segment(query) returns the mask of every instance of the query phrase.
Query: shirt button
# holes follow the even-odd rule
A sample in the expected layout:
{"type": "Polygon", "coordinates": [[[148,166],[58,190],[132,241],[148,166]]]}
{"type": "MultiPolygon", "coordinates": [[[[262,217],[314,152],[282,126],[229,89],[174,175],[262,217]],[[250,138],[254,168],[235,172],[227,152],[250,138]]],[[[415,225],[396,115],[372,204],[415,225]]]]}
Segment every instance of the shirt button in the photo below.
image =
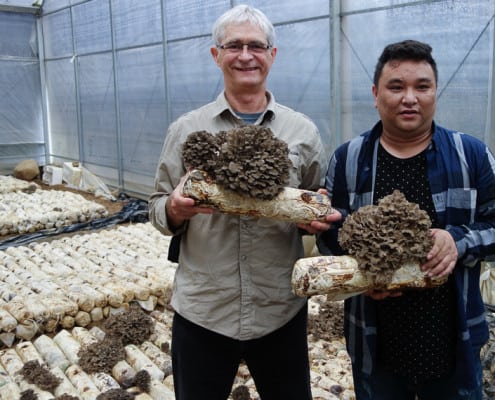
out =
{"type": "Polygon", "coordinates": [[[247,257],[246,255],[242,255],[241,258],[242,261],[244,261],[248,258],[247,257]]]}

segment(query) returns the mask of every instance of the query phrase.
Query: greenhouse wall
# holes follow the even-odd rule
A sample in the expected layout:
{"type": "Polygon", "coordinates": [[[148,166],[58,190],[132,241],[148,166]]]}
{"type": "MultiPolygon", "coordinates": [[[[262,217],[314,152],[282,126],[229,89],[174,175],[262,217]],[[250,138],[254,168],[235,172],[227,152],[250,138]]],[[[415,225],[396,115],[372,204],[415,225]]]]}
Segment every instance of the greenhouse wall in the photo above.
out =
{"type": "MultiPolygon", "coordinates": [[[[41,164],[79,161],[108,184],[125,192],[146,196],[153,190],[153,177],[168,124],[180,115],[214,99],[223,88],[222,74],[210,56],[211,25],[219,15],[240,2],[221,0],[44,0],[37,11],[15,9],[10,2],[0,1],[0,85],[2,89],[0,119],[0,162],[4,167],[22,158],[36,158],[41,164]]],[[[371,91],[373,70],[378,56],[386,44],[408,38],[430,42],[438,65],[439,81],[436,121],[441,125],[474,134],[495,149],[494,126],[494,0],[445,0],[415,1],[381,0],[305,0],[270,1],[252,0],[243,2],[259,8],[275,23],[278,53],[267,84],[277,101],[309,115],[319,127],[328,156],[340,144],[368,129],[378,120],[371,91]]]]}
{"type": "Polygon", "coordinates": [[[15,13],[4,11],[0,7],[0,171],[5,172],[11,172],[13,166],[26,158],[34,159],[40,164],[45,162],[45,143],[42,113],[42,100],[40,78],[40,63],[37,49],[36,16],[29,13],[15,13]]]}

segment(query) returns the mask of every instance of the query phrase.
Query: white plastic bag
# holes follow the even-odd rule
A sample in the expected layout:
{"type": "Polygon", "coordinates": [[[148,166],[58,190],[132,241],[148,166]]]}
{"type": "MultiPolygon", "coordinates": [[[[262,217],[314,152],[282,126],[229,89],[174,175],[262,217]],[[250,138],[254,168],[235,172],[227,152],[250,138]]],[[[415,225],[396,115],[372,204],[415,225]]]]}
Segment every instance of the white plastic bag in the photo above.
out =
{"type": "Polygon", "coordinates": [[[79,189],[90,193],[94,193],[95,196],[100,197],[104,197],[115,202],[116,198],[112,194],[106,184],[99,178],[84,167],[80,166],[81,170],[81,178],[79,182],[79,189]]]}
{"type": "Polygon", "coordinates": [[[487,262],[483,262],[481,267],[480,284],[481,293],[484,303],[491,306],[495,306],[495,263],[487,262]]]}

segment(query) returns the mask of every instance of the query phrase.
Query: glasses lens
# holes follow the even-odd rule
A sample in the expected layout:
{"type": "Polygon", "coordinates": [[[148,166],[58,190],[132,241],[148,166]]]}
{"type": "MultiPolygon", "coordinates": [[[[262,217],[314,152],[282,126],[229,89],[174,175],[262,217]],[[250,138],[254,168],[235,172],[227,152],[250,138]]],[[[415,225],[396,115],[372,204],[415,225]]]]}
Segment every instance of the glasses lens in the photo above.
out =
{"type": "Polygon", "coordinates": [[[252,52],[258,53],[266,51],[268,48],[268,46],[263,43],[259,42],[252,42],[248,44],[248,50],[252,52]]]}

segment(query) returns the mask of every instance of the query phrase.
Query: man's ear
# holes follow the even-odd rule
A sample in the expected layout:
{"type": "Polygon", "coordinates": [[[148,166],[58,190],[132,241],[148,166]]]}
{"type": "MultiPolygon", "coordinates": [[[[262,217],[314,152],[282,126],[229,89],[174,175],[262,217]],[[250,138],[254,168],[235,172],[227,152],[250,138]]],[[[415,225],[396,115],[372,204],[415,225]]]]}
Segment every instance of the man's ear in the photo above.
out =
{"type": "Polygon", "coordinates": [[[274,47],[271,49],[271,53],[272,59],[274,62],[277,53],[277,49],[278,48],[274,47]]]}
{"type": "Polygon", "coordinates": [[[374,97],[375,101],[375,108],[377,108],[377,101],[378,93],[378,89],[374,83],[372,86],[372,93],[374,97]]]}
{"type": "Polygon", "coordinates": [[[219,52],[217,47],[211,47],[210,50],[210,52],[216,64],[219,65],[218,58],[219,52]]]}

